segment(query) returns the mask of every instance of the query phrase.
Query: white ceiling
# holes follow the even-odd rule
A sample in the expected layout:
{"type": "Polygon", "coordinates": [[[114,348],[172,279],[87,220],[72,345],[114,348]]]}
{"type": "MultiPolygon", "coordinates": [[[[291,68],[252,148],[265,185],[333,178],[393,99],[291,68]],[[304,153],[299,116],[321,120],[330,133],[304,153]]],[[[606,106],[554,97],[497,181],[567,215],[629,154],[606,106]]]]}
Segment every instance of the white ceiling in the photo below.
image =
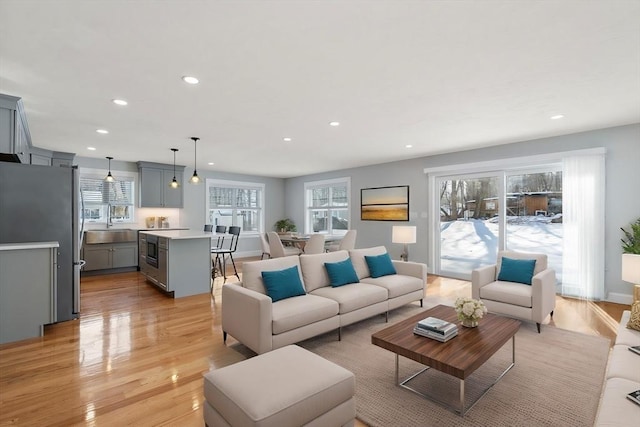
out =
{"type": "Polygon", "coordinates": [[[569,1],[203,1],[0,0],[0,92],[23,98],[34,146],[90,157],[112,156],[117,160],[172,163],[171,147],[179,148],[177,162],[193,168],[194,148],[190,136],[200,137],[197,168],[278,177],[288,177],[640,122],[640,0],[569,1]],[[193,87],[181,81],[183,75],[197,76],[202,83],[193,87]],[[129,106],[119,108],[110,101],[115,98],[127,99],[129,106]],[[98,127],[110,130],[108,136],[95,133],[98,127]],[[558,113],[566,116],[559,121],[548,118],[558,113]],[[327,125],[337,119],[339,128],[327,125]]]}

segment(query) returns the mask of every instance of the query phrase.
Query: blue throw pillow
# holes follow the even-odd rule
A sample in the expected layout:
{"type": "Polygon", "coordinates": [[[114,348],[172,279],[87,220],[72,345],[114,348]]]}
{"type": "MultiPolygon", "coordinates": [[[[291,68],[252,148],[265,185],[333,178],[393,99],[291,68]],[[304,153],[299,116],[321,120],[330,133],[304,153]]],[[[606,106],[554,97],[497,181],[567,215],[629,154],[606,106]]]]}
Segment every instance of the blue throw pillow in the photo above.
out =
{"type": "Polygon", "coordinates": [[[505,257],[502,257],[501,264],[501,268],[498,276],[498,280],[503,281],[507,281],[521,283],[531,285],[535,267],[536,260],[522,259],[513,259],[505,257]]]}
{"type": "Polygon", "coordinates": [[[343,261],[334,263],[325,263],[324,265],[327,271],[330,281],[331,287],[337,287],[352,283],[358,283],[359,281],[357,274],[350,259],[349,258],[343,261]]]}
{"type": "Polygon", "coordinates": [[[392,275],[397,274],[390,257],[388,253],[384,253],[384,254],[376,256],[365,256],[365,260],[367,264],[372,278],[383,277],[381,276],[392,275]]]}
{"type": "Polygon", "coordinates": [[[277,271],[264,271],[261,273],[264,285],[268,295],[272,300],[274,302],[291,297],[305,295],[306,293],[302,284],[297,266],[293,266],[293,267],[277,271]]]}

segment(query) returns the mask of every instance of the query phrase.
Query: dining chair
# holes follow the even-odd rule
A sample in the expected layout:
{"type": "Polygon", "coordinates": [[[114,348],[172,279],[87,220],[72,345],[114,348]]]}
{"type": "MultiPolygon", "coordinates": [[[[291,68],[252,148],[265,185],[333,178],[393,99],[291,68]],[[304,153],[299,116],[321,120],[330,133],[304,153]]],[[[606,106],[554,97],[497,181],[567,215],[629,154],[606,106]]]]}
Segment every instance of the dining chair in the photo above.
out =
{"type": "Polygon", "coordinates": [[[324,235],[320,234],[312,234],[309,239],[306,243],[304,247],[304,254],[319,254],[325,252],[325,239],[324,235]]]}
{"type": "Polygon", "coordinates": [[[232,235],[229,247],[227,248],[216,248],[211,250],[212,256],[215,255],[214,264],[214,270],[218,268],[223,277],[225,282],[227,278],[226,273],[226,260],[227,256],[231,260],[234,270],[234,275],[240,280],[234,260],[233,255],[236,251],[240,233],[242,227],[236,226],[229,226],[228,233],[232,235]]]}
{"type": "Polygon", "coordinates": [[[268,258],[271,258],[270,247],[268,239],[267,241],[267,237],[266,233],[260,233],[260,235],[262,250],[261,260],[264,259],[265,254],[268,258]]]}
{"type": "Polygon", "coordinates": [[[350,250],[355,249],[355,245],[357,230],[348,230],[339,243],[331,245],[327,247],[327,251],[330,252],[341,250],[350,250]]]}
{"type": "Polygon", "coordinates": [[[268,238],[270,250],[270,254],[271,258],[275,258],[295,255],[299,255],[301,252],[299,248],[293,247],[284,247],[281,240],[279,236],[276,232],[268,232],[268,238]]]}

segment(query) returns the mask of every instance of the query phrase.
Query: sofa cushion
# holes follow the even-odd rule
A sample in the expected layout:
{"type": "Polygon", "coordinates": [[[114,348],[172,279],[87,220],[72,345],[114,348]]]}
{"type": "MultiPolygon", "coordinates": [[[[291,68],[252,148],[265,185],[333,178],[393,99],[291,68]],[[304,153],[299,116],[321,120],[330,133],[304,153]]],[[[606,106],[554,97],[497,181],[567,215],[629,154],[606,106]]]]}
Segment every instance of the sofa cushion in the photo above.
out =
{"type": "Polygon", "coordinates": [[[625,378],[640,383],[640,355],[637,354],[629,350],[629,346],[617,344],[613,346],[609,357],[606,377],[607,379],[616,377],[625,378]]]}
{"type": "Polygon", "coordinates": [[[243,263],[242,268],[242,283],[243,287],[247,288],[266,295],[267,294],[262,277],[262,271],[277,271],[296,266],[300,267],[299,256],[290,256],[258,261],[248,262],[243,263]]]}
{"type": "Polygon", "coordinates": [[[337,315],[340,307],[336,301],[326,298],[308,294],[301,296],[280,300],[272,305],[272,332],[275,335],[308,325],[337,315]]]}
{"type": "Polygon", "coordinates": [[[298,266],[294,266],[286,269],[274,271],[264,271],[261,273],[268,296],[275,302],[280,300],[297,296],[305,295],[305,290],[303,287],[299,272],[298,266]]]}
{"type": "Polygon", "coordinates": [[[616,338],[616,344],[631,346],[640,345],[640,332],[630,328],[626,328],[629,321],[631,312],[628,310],[624,310],[621,319],[618,326],[616,338]]]}
{"type": "Polygon", "coordinates": [[[616,426],[623,427],[628,427],[632,425],[632,420],[638,420],[638,415],[639,409],[638,405],[626,398],[627,393],[640,389],[640,383],[623,378],[612,378],[607,380],[604,385],[597,418],[595,426],[610,427],[616,426]]]}
{"type": "Polygon", "coordinates": [[[335,300],[339,305],[339,314],[344,314],[380,302],[388,300],[388,293],[386,289],[382,287],[365,283],[355,283],[347,286],[333,287],[324,287],[314,290],[311,294],[335,300]]]}
{"type": "Polygon", "coordinates": [[[626,324],[627,328],[636,330],[640,332],[640,301],[636,301],[632,306],[630,313],[629,318],[626,324]]]}
{"type": "Polygon", "coordinates": [[[365,256],[365,260],[369,269],[372,278],[376,278],[389,275],[394,275],[397,273],[395,269],[391,259],[388,253],[376,256],[365,256]]]}
{"type": "Polygon", "coordinates": [[[521,283],[531,285],[533,274],[535,268],[536,260],[534,259],[513,259],[506,257],[502,257],[501,262],[501,267],[497,279],[501,281],[505,281],[521,283]]]}
{"type": "Polygon", "coordinates": [[[362,283],[367,283],[383,287],[387,290],[389,299],[408,294],[415,291],[424,289],[424,283],[420,278],[398,274],[375,278],[371,277],[362,279],[362,283]]]}
{"type": "Polygon", "coordinates": [[[387,253],[386,247],[382,246],[369,248],[359,249],[354,249],[349,251],[349,255],[360,280],[366,277],[370,277],[371,275],[368,266],[364,257],[367,256],[374,256],[381,255],[387,253]]]}
{"type": "Polygon", "coordinates": [[[496,281],[501,268],[501,263],[502,257],[507,257],[511,259],[525,259],[529,260],[534,259],[536,260],[533,276],[547,269],[547,257],[545,254],[535,253],[530,253],[510,251],[499,251],[496,264],[496,281]]]}
{"type": "Polygon", "coordinates": [[[346,259],[346,260],[334,263],[325,263],[324,265],[330,280],[331,287],[335,287],[360,282],[350,259],[346,259]]]}
{"type": "Polygon", "coordinates": [[[532,287],[524,284],[504,281],[496,281],[480,288],[480,299],[486,299],[529,308],[532,307],[532,287]]]}
{"type": "Polygon", "coordinates": [[[330,280],[324,264],[328,262],[331,263],[342,261],[349,259],[349,252],[342,250],[344,251],[340,251],[318,254],[303,254],[298,257],[300,262],[305,289],[309,292],[324,286],[330,286],[330,280]]]}

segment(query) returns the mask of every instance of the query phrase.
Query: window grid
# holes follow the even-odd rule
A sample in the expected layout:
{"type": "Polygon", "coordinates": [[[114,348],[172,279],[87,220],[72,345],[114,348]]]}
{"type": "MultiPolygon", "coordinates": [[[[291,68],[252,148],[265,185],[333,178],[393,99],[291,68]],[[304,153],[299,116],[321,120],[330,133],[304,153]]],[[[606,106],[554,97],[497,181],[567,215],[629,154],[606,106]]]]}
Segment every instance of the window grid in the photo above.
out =
{"type": "Polygon", "coordinates": [[[264,186],[260,184],[242,183],[208,180],[207,183],[207,213],[208,223],[215,225],[234,226],[240,226],[244,233],[257,233],[262,232],[264,228],[263,209],[263,202],[264,186]]]}

